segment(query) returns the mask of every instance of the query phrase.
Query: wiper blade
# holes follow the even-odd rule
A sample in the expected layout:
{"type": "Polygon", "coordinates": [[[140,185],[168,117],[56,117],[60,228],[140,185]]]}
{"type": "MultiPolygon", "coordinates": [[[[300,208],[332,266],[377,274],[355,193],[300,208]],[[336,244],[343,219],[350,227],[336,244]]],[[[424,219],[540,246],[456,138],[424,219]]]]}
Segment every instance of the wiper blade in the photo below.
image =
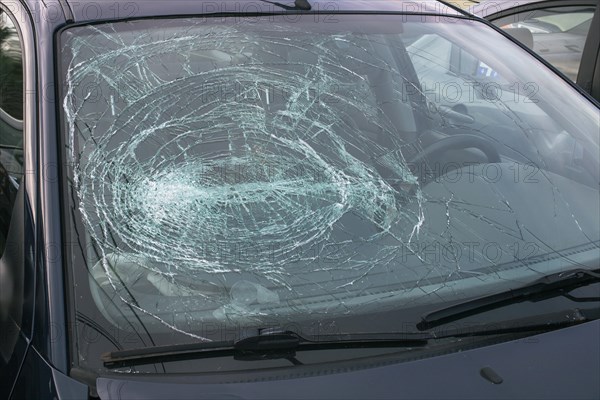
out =
{"type": "Polygon", "coordinates": [[[600,318],[600,309],[589,310],[569,309],[546,314],[488,324],[475,325],[467,328],[445,330],[441,333],[435,332],[377,333],[321,335],[318,339],[308,339],[291,331],[258,331],[266,332],[237,341],[207,342],[161,346],[104,353],[101,358],[106,368],[115,368],[156,363],[232,356],[237,361],[253,361],[279,359],[285,359],[296,365],[303,364],[296,359],[296,351],[364,348],[425,348],[430,342],[452,338],[471,337],[482,337],[511,334],[526,335],[535,334],[575,325],[600,318]]]}
{"type": "MultiPolygon", "coordinates": [[[[525,301],[538,301],[560,296],[568,296],[568,292],[576,288],[588,285],[600,281],[600,272],[583,269],[575,269],[545,276],[521,287],[477,298],[429,313],[423,316],[421,322],[416,325],[420,331],[428,330],[434,327],[513,304],[525,301]]],[[[600,301],[600,297],[591,297],[583,301],[600,301]]],[[[577,301],[577,299],[569,297],[573,300],[577,301]]]]}
{"type": "Polygon", "coordinates": [[[412,333],[368,334],[350,334],[320,335],[318,339],[307,339],[294,332],[288,331],[279,331],[249,337],[236,341],[206,342],[160,346],[138,349],[118,351],[103,354],[101,358],[106,368],[115,368],[130,365],[138,365],[159,362],[231,356],[240,361],[249,361],[275,359],[287,359],[295,364],[299,363],[295,359],[296,351],[354,348],[399,347],[418,347],[425,346],[431,338],[431,334],[418,332],[412,333]]]}

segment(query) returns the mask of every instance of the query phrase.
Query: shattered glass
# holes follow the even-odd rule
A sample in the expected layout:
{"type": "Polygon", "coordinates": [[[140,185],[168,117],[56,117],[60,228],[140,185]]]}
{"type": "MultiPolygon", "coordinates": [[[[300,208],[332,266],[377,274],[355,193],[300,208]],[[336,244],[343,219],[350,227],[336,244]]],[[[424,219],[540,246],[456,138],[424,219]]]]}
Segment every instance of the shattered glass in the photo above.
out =
{"type": "MultiPolygon", "coordinates": [[[[200,340],[209,340],[201,325],[211,321],[242,325],[280,324],[290,320],[363,314],[376,310],[440,303],[500,289],[520,280],[597,260],[599,232],[597,169],[588,171],[572,161],[597,148],[598,115],[584,106],[578,108],[579,129],[550,114],[547,98],[531,102],[532,94],[512,94],[508,101],[491,101],[480,88],[454,96],[446,82],[473,83],[477,78],[496,76],[484,68],[509,74],[526,54],[517,54],[513,66],[483,50],[469,79],[448,65],[452,46],[473,35],[474,25],[425,21],[425,17],[366,17],[345,16],[331,26],[300,16],[292,23],[279,16],[262,25],[241,18],[135,21],[69,28],[62,33],[63,102],[70,203],[73,268],[87,271],[87,276],[75,271],[77,286],[86,287],[104,318],[117,327],[142,324],[152,332],[172,331],[200,340]],[[471,142],[421,156],[445,137],[462,134],[480,137],[497,149],[501,162],[493,162],[471,142]],[[426,42],[431,36],[440,43],[440,51],[428,52],[439,44],[426,42]],[[454,106],[467,102],[468,112],[454,106]],[[435,84],[447,86],[436,93],[435,84]]],[[[494,80],[502,91],[512,82],[522,86],[529,81],[518,74],[505,81],[494,80]]],[[[496,33],[486,30],[479,40],[486,41],[496,33]]]]}

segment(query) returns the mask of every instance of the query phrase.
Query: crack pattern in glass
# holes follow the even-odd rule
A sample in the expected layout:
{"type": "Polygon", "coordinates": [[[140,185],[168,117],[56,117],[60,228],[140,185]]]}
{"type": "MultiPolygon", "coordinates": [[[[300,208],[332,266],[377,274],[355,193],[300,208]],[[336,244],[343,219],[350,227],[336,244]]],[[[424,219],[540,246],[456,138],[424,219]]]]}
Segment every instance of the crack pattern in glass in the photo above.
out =
{"type": "MultiPolygon", "coordinates": [[[[520,210],[519,198],[538,192],[553,195],[561,180],[548,172],[539,186],[513,191],[508,166],[498,163],[503,179],[490,183],[477,174],[459,182],[442,182],[423,187],[406,160],[420,150],[416,120],[424,115],[445,128],[445,117],[422,111],[414,97],[424,98],[424,94],[408,95],[417,87],[401,68],[386,35],[341,32],[321,34],[304,32],[302,25],[270,23],[263,29],[242,20],[222,27],[202,20],[165,21],[161,30],[132,28],[115,31],[112,24],[87,27],[67,39],[66,95],[62,101],[68,130],[68,155],[73,164],[71,188],[85,230],[92,290],[97,304],[113,304],[102,314],[118,326],[118,315],[133,311],[169,328],[200,340],[209,340],[197,333],[199,322],[213,320],[247,323],[284,320],[289,314],[338,315],[381,309],[386,301],[397,307],[446,292],[467,296],[469,287],[484,292],[487,284],[511,280],[509,270],[525,264],[510,252],[515,243],[535,243],[551,253],[558,246],[594,241],[596,228],[581,227],[566,197],[542,204],[539,209],[553,208],[554,222],[570,241],[558,244],[536,232],[540,221],[520,210]],[[493,242],[505,253],[494,259],[483,244],[493,242]]],[[[524,132],[533,132],[505,104],[494,104],[495,110],[524,132]]]]}
{"type": "MultiPolygon", "coordinates": [[[[202,33],[169,40],[148,40],[103,52],[98,46],[96,55],[84,64],[73,64],[69,70],[70,91],[64,102],[71,129],[73,159],[79,161],[73,177],[87,230],[104,255],[103,268],[109,278],[116,273],[105,257],[111,254],[144,255],[140,266],[164,277],[166,282],[209,280],[218,281],[223,274],[251,275],[265,293],[268,287],[297,292],[288,276],[315,270],[324,242],[334,246],[343,263],[329,268],[355,270],[360,274],[346,274],[337,288],[362,277],[365,259],[356,254],[355,241],[369,242],[400,224],[409,225],[407,239],[422,222],[417,195],[412,198],[417,206],[407,212],[392,181],[416,186],[416,178],[410,173],[400,151],[392,152],[368,137],[355,121],[358,114],[379,136],[391,141],[397,135],[394,127],[383,119],[374,99],[369,105],[364,76],[343,66],[337,47],[355,46],[354,53],[363,53],[358,67],[392,71],[384,60],[371,58],[373,42],[344,35],[327,36],[307,50],[302,42],[294,40],[289,27],[271,27],[273,36],[257,39],[233,28],[211,28],[202,33]],[[88,114],[83,111],[90,99],[76,97],[75,90],[83,81],[102,82],[100,87],[118,89],[118,96],[102,96],[99,101],[107,103],[88,114]],[[161,77],[161,62],[177,54],[187,54],[173,78],[161,77]],[[364,234],[345,231],[344,216],[352,214],[366,226],[364,234]],[[389,177],[383,178],[372,157],[379,154],[389,177]],[[314,59],[313,63],[289,61],[294,56],[314,59]],[[200,72],[196,70],[207,58],[212,68],[200,72]],[[230,258],[223,256],[222,251],[238,254],[230,258]],[[276,60],[264,62],[268,55],[276,60]]],[[[94,43],[82,39],[72,49],[75,60],[79,52],[95,53],[94,43]]],[[[230,300],[233,292],[222,294],[230,300]]],[[[109,279],[117,289],[117,279],[109,279]]],[[[396,139],[395,151],[402,143],[396,139]]]]}

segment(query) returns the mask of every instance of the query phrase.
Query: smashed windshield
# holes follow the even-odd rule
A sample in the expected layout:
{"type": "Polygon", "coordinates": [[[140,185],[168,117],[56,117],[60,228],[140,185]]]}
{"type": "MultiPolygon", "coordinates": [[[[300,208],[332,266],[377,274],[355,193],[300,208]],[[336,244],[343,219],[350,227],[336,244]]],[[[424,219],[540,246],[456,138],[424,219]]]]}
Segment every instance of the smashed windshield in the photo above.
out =
{"type": "MultiPolygon", "coordinates": [[[[79,321],[103,331],[104,351],[113,349],[115,342],[127,347],[192,340],[213,340],[228,329],[299,324],[299,330],[314,325],[340,326],[342,317],[421,307],[432,309],[442,303],[493,292],[559,270],[597,265],[599,234],[598,110],[521,49],[482,23],[457,19],[417,16],[333,15],[329,21],[314,14],[258,18],[207,18],[133,21],[67,28],[61,35],[62,106],[64,126],[68,254],[79,321]],[[125,344],[106,335],[122,331],[132,332],[125,344]]],[[[402,330],[402,324],[385,321],[388,331],[402,330]]],[[[88,347],[78,349],[81,360],[90,358],[88,347]]]]}

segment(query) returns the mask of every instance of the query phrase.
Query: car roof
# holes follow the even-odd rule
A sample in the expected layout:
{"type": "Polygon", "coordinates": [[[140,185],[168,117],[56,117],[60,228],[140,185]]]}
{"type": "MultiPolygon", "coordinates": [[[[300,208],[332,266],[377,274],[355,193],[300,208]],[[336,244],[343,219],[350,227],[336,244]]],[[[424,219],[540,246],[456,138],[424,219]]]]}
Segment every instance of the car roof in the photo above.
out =
{"type": "MultiPolygon", "coordinates": [[[[77,0],[58,0],[61,6],[68,19],[74,22],[80,22],[165,16],[179,16],[218,13],[284,12],[285,10],[275,4],[294,7],[294,0],[275,0],[270,2],[263,0],[221,0],[217,1],[201,0],[174,0],[170,1],[148,0],[103,0],[99,1],[77,0]]],[[[360,11],[373,12],[377,11],[406,13],[411,14],[417,13],[434,14],[444,16],[453,16],[466,15],[466,12],[461,10],[457,7],[441,1],[430,0],[420,1],[394,0],[344,0],[340,1],[322,0],[308,0],[312,7],[312,12],[340,12],[360,11]]],[[[26,0],[30,7],[34,9],[40,0],[26,0]]]]}
{"type": "Polygon", "coordinates": [[[469,12],[483,18],[487,18],[491,16],[495,16],[499,17],[505,15],[512,14],[508,11],[513,9],[516,11],[525,6],[530,6],[536,3],[547,3],[548,6],[554,6],[579,5],[598,4],[598,0],[513,0],[509,1],[489,0],[484,0],[468,9],[469,12]]]}

